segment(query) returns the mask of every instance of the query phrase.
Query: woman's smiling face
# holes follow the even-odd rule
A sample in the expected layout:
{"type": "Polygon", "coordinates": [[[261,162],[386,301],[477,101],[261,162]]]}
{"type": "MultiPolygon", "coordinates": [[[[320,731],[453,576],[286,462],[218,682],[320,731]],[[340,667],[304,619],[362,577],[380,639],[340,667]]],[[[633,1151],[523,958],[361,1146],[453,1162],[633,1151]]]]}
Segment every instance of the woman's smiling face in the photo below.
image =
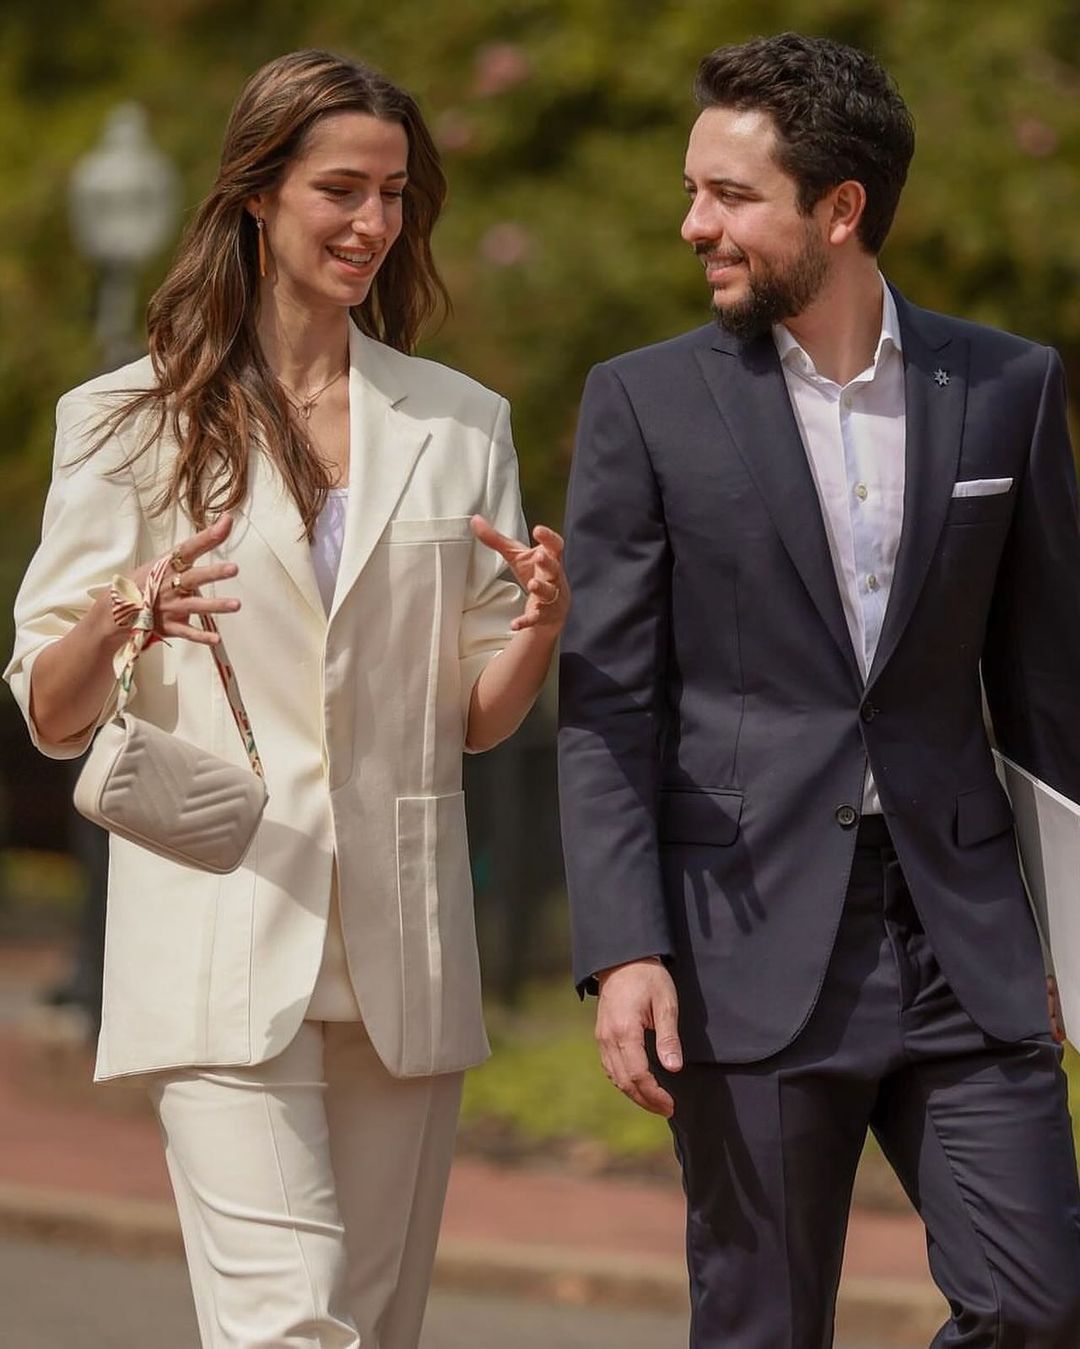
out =
{"type": "Polygon", "coordinates": [[[250,200],[250,210],[263,218],[268,259],[267,278],[277,298],[310,310],[359,305],[366,299],[375,276],[402,229],[403,195],[407,179],[408,141],[404,126],[357,111],[326,115],[311,127],[296,157],[288,164],[278,185],[250,200]]]}

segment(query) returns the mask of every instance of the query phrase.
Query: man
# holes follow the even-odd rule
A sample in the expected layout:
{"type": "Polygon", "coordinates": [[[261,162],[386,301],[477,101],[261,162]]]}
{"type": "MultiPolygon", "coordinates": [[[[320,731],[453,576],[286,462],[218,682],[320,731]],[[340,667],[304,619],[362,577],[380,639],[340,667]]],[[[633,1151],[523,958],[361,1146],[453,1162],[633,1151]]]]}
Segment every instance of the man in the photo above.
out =
{"type": "Polygon", "coordinates": [[[853,1174],[869,1126],[926,1222],[932,1270],[953,1311],[935,1346],[1058,1349],[1080,1345],[1080,1199],[1058,1050],[1048,1024],[1041,954],[1020,881],[1008,800],[998,784],[984,726],[980,672],[998,741],[1009,756],[1074,799],[1080,798],[1080,539],[1060,361],[1047,347],[918,309],[884,283],[877,265],[914,149],[911,118],[889,78],[869,56],[829,41],[788,34],[714,52],[701,63],[685,169],[690,205],[681,233],[702,261],[718,323],[596,367],[586,385],[569,499],[567,557],[575,604],[562,649],[561,796],[579,988],[599,991],[597,1033],[606,1074],[638,1105],[669,1116],[686,1183],[694,1349],[819,1349],[829,1343],[853,1174]]]}

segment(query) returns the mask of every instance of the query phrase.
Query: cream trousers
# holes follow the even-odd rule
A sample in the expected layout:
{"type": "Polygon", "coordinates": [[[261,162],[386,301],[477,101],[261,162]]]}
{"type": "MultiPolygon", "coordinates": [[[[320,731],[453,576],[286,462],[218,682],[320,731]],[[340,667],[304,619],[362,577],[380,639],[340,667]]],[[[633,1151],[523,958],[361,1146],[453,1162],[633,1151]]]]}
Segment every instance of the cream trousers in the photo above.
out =
{"type": "Polygon", "coordinates": [[[203,1349],[417,1349],[452,1155],[463,1073],[416,1079],[392,1079],[378,1059],[361,1022],[307,1020],[284,1054],[254,1067],[176,1072],[159,1076],[151,1086],[183,1233],[203,1349]]]}

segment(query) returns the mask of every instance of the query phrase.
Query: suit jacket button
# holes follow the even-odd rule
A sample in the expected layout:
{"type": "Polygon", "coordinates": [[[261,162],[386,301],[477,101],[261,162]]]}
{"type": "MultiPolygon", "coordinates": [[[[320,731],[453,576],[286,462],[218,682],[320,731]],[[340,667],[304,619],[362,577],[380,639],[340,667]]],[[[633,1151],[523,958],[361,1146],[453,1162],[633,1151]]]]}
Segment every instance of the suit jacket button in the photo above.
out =
{"type": "Polygon", "coordinates": [[[862,705],[860,712],[861,717],[864,722],[870,722],[875,718],[879,710],[872,702],[867,702],[862,705]]]}
{"type": "Polygon", "coordinates": [[[835,817],[838,824],[845,829],[850,829],[857,823],[858,817],[858,813],[854,808],[849,805],[842,805],[837,808],[835,812],[835,817]]]}

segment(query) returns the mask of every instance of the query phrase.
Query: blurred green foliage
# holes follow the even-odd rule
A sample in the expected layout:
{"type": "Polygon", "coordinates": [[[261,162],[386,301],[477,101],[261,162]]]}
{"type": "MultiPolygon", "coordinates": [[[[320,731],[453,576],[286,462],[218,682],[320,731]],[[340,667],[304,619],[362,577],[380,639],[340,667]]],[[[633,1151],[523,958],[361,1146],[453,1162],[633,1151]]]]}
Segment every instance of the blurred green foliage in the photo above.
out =
{"type": "MultiPolygon", "coordinates": [[[[51,0],[5,0],[0,13],[0,520],[0,646],[10,650],[10,602],[39,529],[41,499],[48,480],[54,399],[97,369],[92,326],[95,278],[73,248],[67,222],[67,186],[74,162],[97,142],[108,109],[132,98],[147,107],[154,137],[180,168],[190,209],[212,181],[225,116],[245,77],[267,58],[310,44],[348,52],[379,66],[418,95],[445,154],[452,198],[435,242],[456,312],[424,348],[511,397],[530,516],[558,523],[580,387],[591,363],[706,321],[707,299],[699,268],[679,238],[682,156],[693,109],[688,91],[699,56],[716,45],[789,28],[833,36],[876,52],[894,74],[919,126],[916,162],[883,263],[889,274],[917,302],[1023,332],[1062,350],[1074,389],[1080,376],[1080,0],[991,0],[943,5],[937,0],[735,0],[492,0],[471,7],[456,0],[260,0],[51,0]]],[[[496,1119],[534,1141],[584,1133],[620,1156],[667,1149],[664,1125],[629,1106],[601,1076],[591,1039],[591,1013],[561,990],[495,1034],[499,1052],[491,1064],[468,1078],[466,1120],[496,1119]]],[[[147,296],[167,265],[163,258],[142,280],[147,296]]],[[[1071,1058],[1073,1101],[1080,1099],[1080,1070],[1071,1058]]]]}
{"type": "MultiPolygon", "coordinates": [[[[190,207],[212,179],[224,118],[244,78],[264,60],[291,48],[314,44],[354,53],[381,67],[418,94],[445,152],[452,199],[436,243],[457,311],[426,349],[511,396],[530,514],[558,521],[580,385],[592,362],[705,321],[706,297],[699,270],[677,235],[683,207],[680,173],[686,131],[693,115],[688,89],[699,56],[716,45],[789,28],[826,34],[873,49],[893,71],[918,120],[917,161],[884,262],[891,276],[919,302],[1025,332],[1061,347],[1074,381],[1080,369],[1080,0],[1000,0],[944,6],[933,0],[776,0],[662,3],[657,0],[486,0],[482,7],[437,0],[317,0],[54,0],[46,10],[32,0],[6,0],[0,15],[0,481],[0,608],[4,612],[35,539],[48,468],[55,396],[95,371],[91,322],[95,280],[70,244],[65,199],[72,165],[97,139],[108,108],[131,97],[147,106],[155,138],[180,166],[190,207]]],[[[143,280],[148,293],[165,268],[164,258],[143,280]]]]}
{"type": "MultiPolygon", "coordinates": [[[[468,1141],[470,1134],[486,1147],[495,1139],[511,1157],[518,1152],[558,1152],[573,1143],[594,1145],[593,1159],[625,1165],[669,1155],[672,1148],[666,1122],[637,1108],[613,1088],[601,1070],[593,1034],[595,1000],[579,1004],[560,983],[532,985],[514,1014],[496,1006],[488,1009],[494,1055],[484,1066],[467,1074],[461,1121],[468,1141]]],[[[1080,1055],[1070,1047],[1065,1057],[1077,1150],[1080,1156],[1080,1055]]],[[[870,1165],[886,1165],[873,1145],[870,1165]]]]}
{"type": "Polygon", "coordinates": [[[462,1114],[462,1126],[487,1146],[496,1137],[511,1154],[582,1142],[595,1145],[601,1157],[623,1163],[671,1154],[670,1134],[663,1119],[634,1107],[615,1090],[602,1072],[593,1033],[596,1004],[593,998],[580,1003],[564,982],[531,985],[512,1014],[499,1005],[486,1008],[494,1055],[486,1064],[466,1075],[462,1114]]]}

